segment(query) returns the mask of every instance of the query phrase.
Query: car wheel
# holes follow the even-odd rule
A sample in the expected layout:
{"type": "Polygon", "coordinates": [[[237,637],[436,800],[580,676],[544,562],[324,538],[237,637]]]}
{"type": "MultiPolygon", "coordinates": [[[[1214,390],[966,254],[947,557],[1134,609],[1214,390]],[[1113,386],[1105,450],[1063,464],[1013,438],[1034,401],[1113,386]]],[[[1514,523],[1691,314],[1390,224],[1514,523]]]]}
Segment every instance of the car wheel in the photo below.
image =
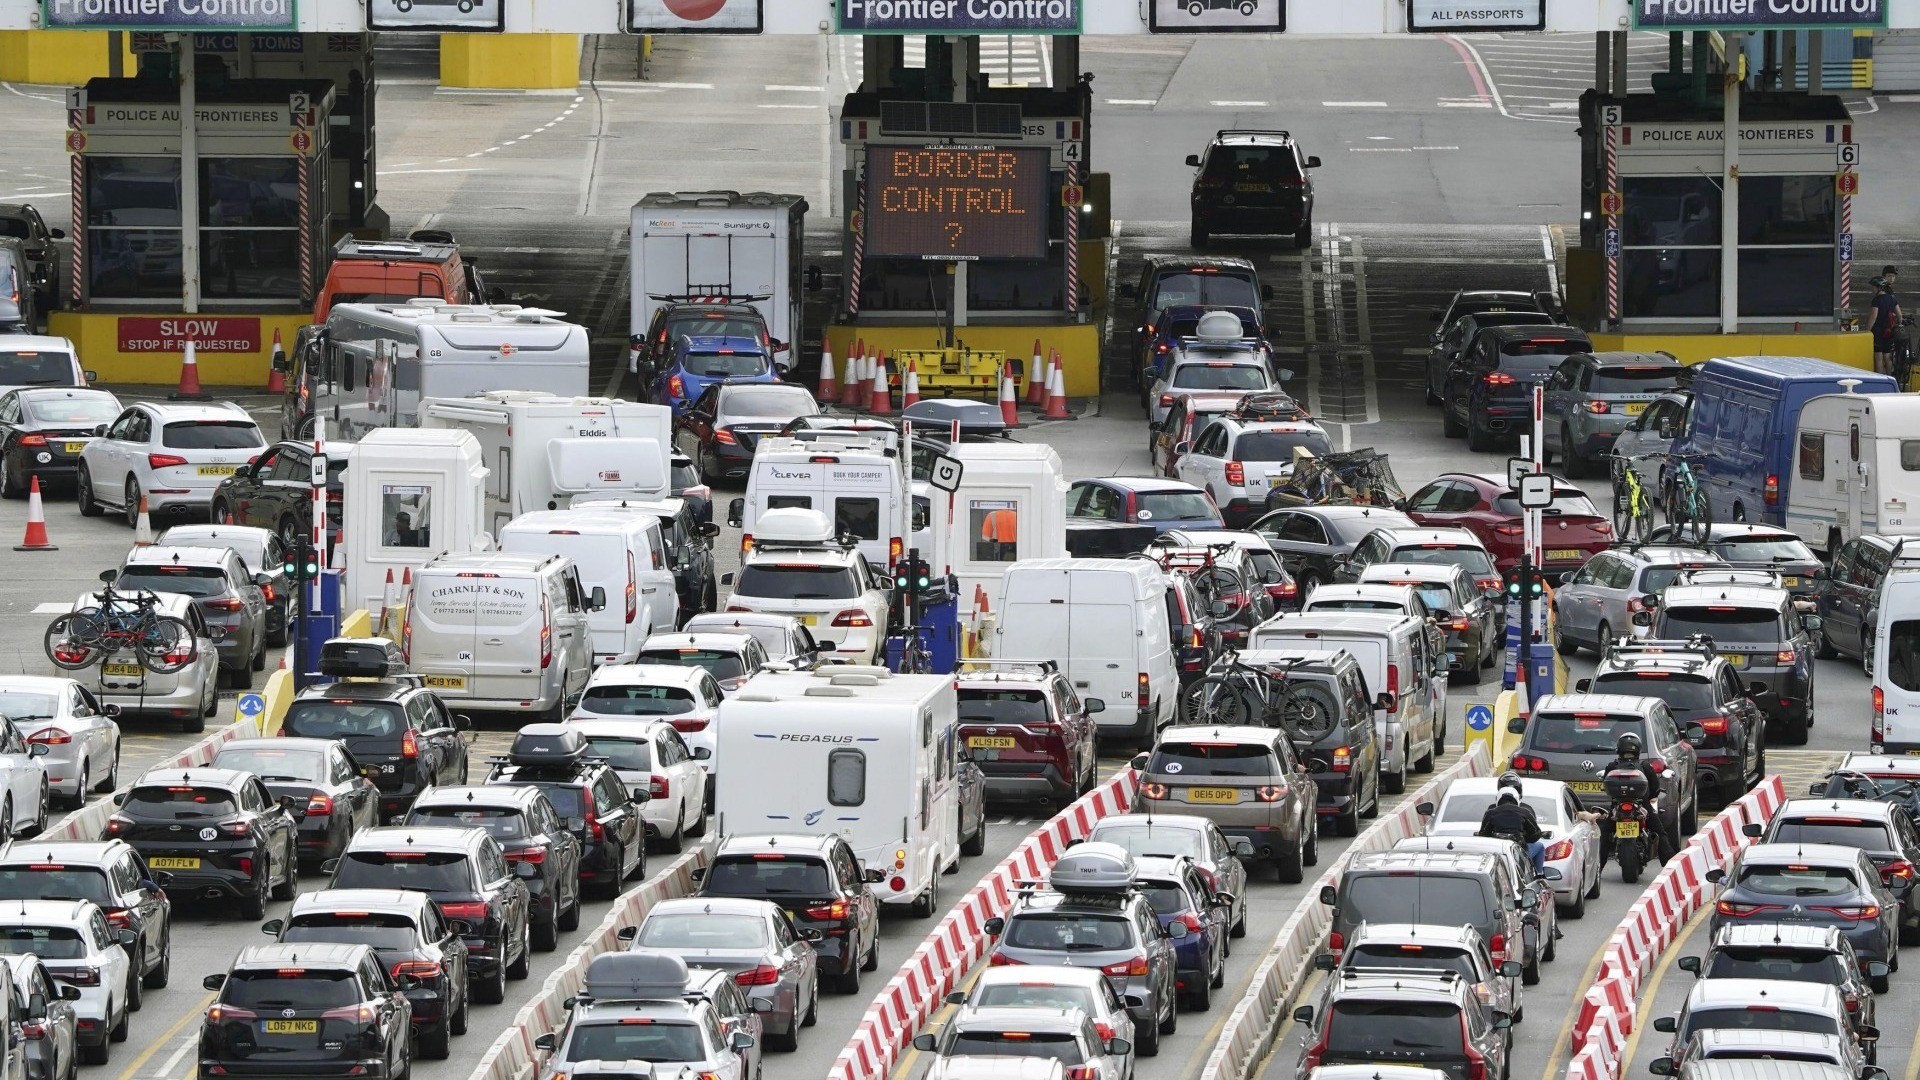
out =
{"type": "Polygon", "coordinates": [[[163,939],[161,956],[156,964],[147,970],[143,978],[143,984],[148,989],[164,989],[168,984],[170,977],[171,951],[170,934],[163,930],[166,935],[163,939]]]}
{"type": "Polygon", "coordinates": [[[1302,602],[1306,601],[1311,595],[1322,583],[1321,575],[1316,570],[1303,570],[1297,578],[1297,591],[1302,602]]]}
{"type": "Polygon", "coordinates": [[[558,940],[558,912],[557,905],[553,918],[543,922],[531,923],[529,930],[531,948],[543,952],[551,952],[557,950],[558,940]]]}
{"type": "Polygon", "coordinates": [[[1172,1035],[1177,1033],[1178,1025],[1178,1012],[1177,1003],[1173,1000],[1174,996],[1173,988],[1169,986],[1167,996],[1168,1000],[1167,1015],[1158,1025],[1160,1035],[1172,1035]]]}
{"type": "Polygon", "coordinates": [[[936,877],[931,879],[925,891],[910,904],[909,914],[916,918],[928,918],[933,916],[938,909],[938,881],[936,877]]]}
{"type": "Polygon", "coordinates": [[[83,759],[77,778],[75,792],[70,798],[63,798],[63,802],[69,809],[77,809],[85,805],[90,789],[91,780],[90,771],[90,762],[83,759]]]}
{"type": "Polygon", "coordinates": [[[124,1002],[118,1020],[109,1031],[109,1041],[115,1043],[125,1042],[129,1033],[131,1009],[124,1002]]]}
{"type": "Polygon", "coordinates": [[[1445,402],[1443,386],[1443,401],[1442,408],[1443,434],[1445,438],[1457,439],[1467,435],[1466,425],[1456,417],[1450,403],[1445,402]]]}
{"type": "Polygon", "coordinates": [[[1344,837],[1350,837],[1357,836],[1360,828],[1360,800],[1357,794],[1351,799],[1347,812],[1334,818],[1332,822],[1335,834],[1344,837]]]}
{"type": "Polygon", "coordinates": [[[132,969],[135,965],[130,962],[126,988],[126,1000],[128,1012],[140,1011],[144,1002],[144,998],[140,973],[132,969]]]}
{"type": "Polygon", "coordinates": [[[0,452],[0,495],[8,499],[21,499],[27,494],[26,486],[16,474],[13,464],[14,455],[10,452],[0,452]]]}
{"type": "Polygon", "coordinates": [[[450,1021],[442,1023],[435,1031],[421,1033],[416,1044],[416,1051],[423,1057],[436,1060],[443,1060],[450,1056],[451,1025],[450,1021]]]}
{"type": "Polygon", "coordinates": [[[471,997],[470,993],[462,993],[458,1008],[453,1014],[449,1022],[449,1029],[454,1036],[462,1036],[466,1034],[469,1028],[471,997]]]}
{"type": "Polygon", "coordinates": [[[868,947],[862,961],[861,967],[862,971],[871,972],[877,970],[879,966],[878,945],[877,937],[868,942],[868,947]]]}
{"type": "Polygon", "coordinates": [[[834,979],[834,988],[838,993],[849,996],[858,994],[860,990],[862,964],[849,958],[845,963],[845,970],[834,979]]]}
{"type": "Polygon", "coordinates": [[[255,672],[264,671],[267,665],[267,651],[263,635],[261,643],[251,662],[251,670],[255,672]]]}
{"type": "Polygon", "coordinates": [[[1683,836],[1693,836],[1699,829],[1697,799],[1688,804],[1679,821],[1680,830],[1683,836]]]}
{"type": "Polygon", "coordinates": [[[1584,892],[1576,890],[1574,899],[1570,904],[1560,905],[1558,913],[1569,919],[1579,919],[1584,917],[1587,897],[1584,892]]]}
{"type": "Polygon", "coordinates": [[[1423,379],[1423,384],[1426,405],[1441,405],[1443,400],[1439,392],[1435,389],[1432,379],[1432,371],[1428,369],[1423,379]]]}
{"type": "Polygon", "coordinates": [[[1302,250],[1308,250],[1313,245],[1313,230],[1311,220],[1302,222],[1293,237],[1296,248],[1302,250]]]}
{"type": "Polygon", "coordinates": [[[556,912],[556,925],[558,930],[562,932],[571,932],[577,930],[580,924],[581,904],[577,886],[572,900],[556,912]]]}
{"type": "Polygon", "coordinates": [[[1539,958],[1537,955],[1532,959],[1524,962],[1522,970],[1522,985],[1533,986],[1540,982],[1539,958]]]}
{"type": "Polygon", "coordinates": [[[976,856],[984,854],[986,846],[986,824],[983,811],[975,830],[967,839],[962,842],[960,849],[962,854],[968,856],[976,856]]]}
{"type": "Polygon", "coordinates": [[[483,1004],[499,1004],[504,1002],[507,993],[505,967],[500,963],[494,963],[492,975],[485,982],[472,987],[474,999],[483,1004]]]}
{"type": "Polygon", "coordinates": [[[109,764],[108,772],[98,788],[99,792],[111,792],[117,788],[117,778],[121,752],[120,744],[116,738],[109,764]]]}
{"type": "Polygon", "coordinates": [[[1137,1023],[1135,1029],[1135,1049],[1139,1057],[1155,1057],[1159,1055],[1161,1042],[1159,1026],[1155,1023],[1137,1023]]]}
{"type": "Polygon", "coordinates": [[[86,465],[82,463],[78,468],[76,480],[76,503],[79,513],[86,517],[99,517],[103,512],[103,508],[95,499],[90,473],[86,465]]]}
{"type": "Polygon", "coordinates": [[[1577,453],[1573,448],[1574,444],[1569,429],[1563,424],[1559,429],[1562,464],[1563,471],[1569,479],[1584,477],[1590,473],[1589,460],[1584,456],[1577,453]]]}
{"type": "Polygon", "coordinates": [[[1381,773],[1381,791],[1392,794],[1401,794],[1406,790],[1407,766],[1405,751],[1403,746],[1399,769],[1393,773],[1381,773]]]}
{"type": "Polygon", "coordinates": [[[1571,657],[1578,654],[1580,646],[1569,637],[1567,621],[1555,612],[1553,642],[1556,653],[1562,657],[1571,657]]]}
{"type": "Polygon", "coordinates": [[[1186,995],[1186,1006],[1190,1012],[1205,1012],[1210,1010],[1212,977],[1208,975],[1194,979],[1186,995]]]}
{"type": "Polygon", "coordinates": [[[229,525],[234,524],[233,514],[230,505],[223,499],[215,499],[210,506],[209,513],[210,521],[217,524],[224,524],[229,525]]]}
{"type": "Polygon", "coordinates": [[[1466,427],[1465,433],[1468,449],[1477,452],[1485,452],[1495,450],[1495,438],[1492,433],[1473,421],[1469,418],[1466,427]]]}
{"type": "Polygon", "coordinates": [[[1609,623],[1603,621],[1598,624],[1596,634],[1597,650],[1603,654],[1612,640],[1613,634],[1609,623]]]}
{"type": "Polygon", "coordinates": [[[239,908],[242,919],[255,920],[264,918],[271,879],[271,859],[264,859],[259,882],[241,901],[239,908]]]}
{"type": "Polygon", "coordinates": [[[521,980],[527,978],[530,973],[531,933],[528,927],[528,932],[524,934],[520,954],[512,963],[506,966],[505,975],[508,979],[521,980]]]}
{"type": "Polygon", "coordinates": [[[1318,828],[1313,816],[1309,816],[1308,820],[1303,824],[1302,829],[1304,838],[1301,859],[1303,866],[1316,866],[1319,860],[1318,843],[1318,828]]]}
{"type": "Polygon", "coordinates": [[[129,528],[137,528],[139,524],[141,491],[138,481],[130,475],[125,483],[123,511],[129,528]]]}
{"type": "Polygon", "coordinates": [[[299,892],[299,874],[297,854],[289,844],[290,849],[283,861],[285,875],[283,880],[274,887],[273,899],[281,901],[290,901],[296,898],[299,892]]]}
{"type": "Polygon", "coordinates": [[[1295,843],[1288,849],[1276,854],[1273,860],[1278,881],[1284,884],[1296,884],[1303,880],[1303,856],[1304,840],[1297,837],[1295,843]]]}
{"type": "Polygon", "coordinates": [[[1198,217],[1193,217],[1190,223],[1189,246],[1196,250],[1204,250],[1210,241],[1210,233],[1207,227],[1198,217]]]}
{"type": "Polygon", "coordinates": [[[49,783],[43,778],[40,785],[36,816],[29,824],[27,832],[22,835],[29,837],[37,836],[45,831],[49,821],[51,799],[49,783]]]}

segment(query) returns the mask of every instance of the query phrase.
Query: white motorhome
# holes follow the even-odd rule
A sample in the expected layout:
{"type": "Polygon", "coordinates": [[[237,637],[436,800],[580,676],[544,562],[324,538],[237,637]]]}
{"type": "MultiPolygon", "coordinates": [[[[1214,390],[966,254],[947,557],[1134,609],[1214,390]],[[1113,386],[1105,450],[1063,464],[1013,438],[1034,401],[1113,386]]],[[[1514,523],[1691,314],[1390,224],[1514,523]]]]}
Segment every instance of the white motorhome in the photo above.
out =
{"type": "Polygon", "coordinates": [[[498,531],[502,551],[564,556],[573,561],[585,589],[604,588],[606,605],[588,614],[595,664],[632,663],[650,634],[672,632],[676,627],[678,600],[673,569],[668,565],[660,518],[617,510],[566,509],[537,511],[516,517],[498,531]]]}
{"type": "Polygon", "coordinates": [[[837,535],[852,535],[869,564],[885,569],[897,562],[912,541],[913,517],[907,466],[882,438],[851,437],[800,439],[780,437],[762,439],[756,448],[744,498],[739,501],[738,513],[730,513],[729,524],[743,530],[742,553],[752,548],[756,519],[768,509],[795,508],[818,510],[829,517],[837,535]]]}
{"type": "Polygon", "coordinates": [[[1800,414],[1796,443],[1795,472],[1788,489],[1784,526],[1830,558],[1842,543],[1862,534],[1920,535],[1920,398],[1905,394],[1865,395],[1848,393],[1815,397],[1806,402],[1800,414]]]}
{"type": "Polygon", "coordinates": [[[329,436],[353,441],[374,428],[415,426],[422,399],[463,397],[499,388],[539,389],[550,394],[579,397],[588,394],[588,333],[584,327],[561,320],[559,312],[508,305],[450,305],[438,299],[422,298],[399,304],[343,304],[333,307],[323,328],[302,337],[282,429],[308,438],[317,419],[326,422],[329,436]]]}
{"type": "Polygon", "coordinates": [[[470,431],[479,441],[490,473],[487,494],[489,526],[497,533],[511,519],[534,511],[567,508],[577,498],[663,499],[671,490],[672,413],[664,406],[597,397],[558,397],[543,391],[493,390],[461,398],[423,400],[417,421],[422,428],[456,428],[470,431]]]}
{"type": "Polygon", "coordinates": [[[957,755],[957,697],[952,676],[897,675],[878,667],[837,666],[816,671],[766,671],[756,675],[720,706],[715,762],[720,830],[729,835],[796,833],[843,835],[865,868],[886,874],[872,889],[882,903],[909,907],[914,916],[929,916],[938,910],[938,879],[960,856],[960,811],[955,767],[957,755]]]}
{"type": "Polygon", "coordinates": [[[781,370],[791,369],[803,325],[802,251],[807,203],[801,196],[760,192],[649,192],[631,210],[631,335],[647,334],[657,310],[668,304],[694,301],[747,303],[760,311],[775,342],[774,361],[781,370]]]}
{"type": "Polygon", "coordinates": [[[1054,558],[1021,560],[1006,569],[1003,592],[995,596],[999,618],[992,655],[1001,659],[1058,659],[1080,696],[1101,698],[1108,707],[1095,717],[1098,735],[1151,747],[1159,729],[1176,720],[1180,687],[1179,674],[1170,636],[1168,580],[1160,565],[1144,560],[1054,558]]]}
{"type": "Polygon", "coordinates": [[[341,563],[346,568],[343,610],[384,608],[389,575],[396,584],[438,555],[486,550],[493,542],[484,518],[486,471],[478,441],[467,431],[393,428],[371,431],[356,444],[342,479],[341,563]]]}
{"type": "MultiPolygon", "coordinates": [[[[914,487],[928,498],[932,555],[928,562],[937,571],[949,569],[957,576],[961,605],[968,608],[978,586],[992,599],[1001,596],[1003,575],[1015,561],[1066,558],[1066,472],[1057,451],[1045,444],[1002,442],[961,442],[945,448],[945,453],[959,460],[964,468],[959,488],[951,496],[939,489],[914,487]],[[991,539],[1009,514],[1014,518],[1016,542],[1010,545],[991,539]]],[[[1119,712],[1116,698],[1108,697],[1110,711],[1119,712]]],[[[1054,654],[1000,654],[1014,658],[1054,654]]]]}

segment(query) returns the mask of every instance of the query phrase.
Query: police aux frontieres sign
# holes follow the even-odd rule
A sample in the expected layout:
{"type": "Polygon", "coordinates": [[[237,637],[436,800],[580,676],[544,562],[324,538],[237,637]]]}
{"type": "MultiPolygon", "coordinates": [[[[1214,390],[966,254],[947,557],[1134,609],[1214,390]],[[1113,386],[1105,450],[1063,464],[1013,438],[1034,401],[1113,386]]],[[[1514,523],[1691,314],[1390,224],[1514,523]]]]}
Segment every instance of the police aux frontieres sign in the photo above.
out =
{"type": "Polygon", "coordinates": [[[50,28],[81,29],[121,29],[139,31],[178,30],[296,30],[295,0],[42,0],[43,25],[50,28]]]}

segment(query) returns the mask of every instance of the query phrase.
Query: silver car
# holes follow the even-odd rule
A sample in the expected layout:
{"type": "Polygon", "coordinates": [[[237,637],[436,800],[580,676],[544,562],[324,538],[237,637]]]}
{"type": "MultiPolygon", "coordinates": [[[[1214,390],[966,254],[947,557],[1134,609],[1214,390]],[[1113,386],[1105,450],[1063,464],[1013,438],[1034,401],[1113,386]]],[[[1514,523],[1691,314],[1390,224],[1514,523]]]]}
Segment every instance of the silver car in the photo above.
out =
{"type": "Polygon", "coordinates": [[[1548,454],[1561,457],[1568,477],[1579,477],[1602,465],[1620,435],[1659,395],[1676,389],[1685,366],[1668,353],[1596,352],[1570,355],[1547,381],[1544,393],[1544,447],[1548,454]]]}
{"type": "MultiPolygon", "coordinates": [[[[1582,815],[1578,800],[1564,782],[1538,778],[1522,778],[1521,798],[1535,811],[1546,848],[1546,880],[1551,884],[1557,906],[1571,919],[1583,916],[1586,900],[1599,896],[1601,875],[1605,865],[1599,828],[1593,819],[1582,815]]],[[[1463,777],[1450,784],[1435,813],[1428,816],[1427,836],[1468,837],[1477,835],[1480,821],[1497,796],[1497,780],[1493,777],[1463,777]]]]}
{"type": "Polygon", "coordinates": [[[0,676],[0,712],[28,743],[48,747],[43,761],[52,795],[78,808],[92,791],[111,791],[116,785],[120,754],[120,730],[114,719],[119,707],[100,703],[93,693],[71,678],[23,676],[0,676]]]}
{"type": "Polygon", "coordinates": [[[763,1020],[769,1044],[773,1049],[795,1050],[799,1031],[816,1013],[819,991],[817,956],[812,944],[820,932],[798,929],[783,909],[770,901],[693,896],[656,903],[639,926],[623,932],[633,950],[677,955],[691,966],[721,969],[731,973],[763,1020]]]}
{"type": "MultiPolygon", "coordinates": [[[[1230,937],[1237,938],[1246,935],[1247,871],[1234,842],[1230,841],[1215,822],[1205,817],[1185,814],[1123,814],[1106,817],[1096,822],[1086,841],[1116,844],[1134,857],[1163,856],[1183,856],[1191,859],[1215,892],[1231,894],[1233,901],[1230,910],[1230,937]]],[[[1249,844],[1239,841],[1247,857],[1253,854],[1249,844]]]]}
{"type": "Polygon", "coordinates": [[[565,1029],[536,1036],[532,1048],[541,1055],[533,1074],[539,1080],[562,1080],[582,1074],[613,1076],[631,1072],[625,1066],[634,1060],[653,1064],[656,1078],[704,1076],[717,1080],[758,1080],[748,1069],[749,1053],[757,1044],[753,1034],[734,1025],[708,995],[699,991],[705,981],[676,955],[647,952],[621,953],[602,953],[588,964],[582,992],[564,1003],[567,1013],[565,1029]]]}
{"type": "Polygon", "coordinates": [[[1520,984],[1522,968],[1518,960],[1494,961],[1486,941],[1475,927],[1408,923],[1363,923],[1346,943],[1340,958],[1326,952],[1315,957],[1315,968],[1332,971],[1336,966],[1348,969],[1435,971],[1454,973],[1471,985],[1484,1004],[1499,1012],[1511,1013],[1518,1022],[1524,1009],[1520,984]]]}
{"type": "MultiPolygon", "coordinates": [[[[196,642],[190,660],[176,671],[164,674],[146,670],[132,650],[116,651],[79,673],[84,686],[104,705],[116,706],[122,719],[136,714],[173,718],[182,732],[197,733],[205,729],[206,718],[216,715],[219,702],[219,655],[216,641],[192,598],[176,593],[157,593],[156,612],[185,620],[196,642]]],[[[74,610],[97,609],[101,603],[100,593],[84,594],[74,602],[74,610]]]]}
{"type": "Polygon", "coordinates": [[[1647,609],[1646,596],[1657,596],[1689,570],[1727,567],[1726,561],[1702,549],[1675,545],[1620,546],[1594,555],[1576,571],[1565,572],[1552,596],[1556,651],[1561,655],[1572,655],[1584,647],[1599,651],[1616,636],[1633,632],[1632,616],[1647,609]]]}
{"type": "Polygon", "coordinates": [[[688,618],[680,630],[684,633],[721,633],[746,634],[758,640],[769,660],[804,667],[814,666],[822,653],[832,651],[822,647],[801,619],[793,615],[759,612],[705,612],[688,618]]]}
{"type": "Polygon", "coordinates": [[[1101,1038],[1088,1015],[1077,1008],[1054,1008],[1028,1006],[1013,1008],[991,1007],[962,1007],[938,1033],[921,1034],[912,1041],[916,1049],[938,1055],[937,1059],[1035,1057],[1051,1058],[1071,1070],[1070,1074],[1088,1080],[1128,1080],[1132,1061],[1132,1042],[1121,1037],[1101,1038]]]}
{"type": "MultiPolygon", "coordinates": [[[[971,989],[950,992],[947,1003],[975,1007],[1076,1008],[1088,1014],[1098,1034],[1103,1040],[1124,1039],[1131,1045],[1135,1034],[1134,1020],[1104,974],[1092,968],[1045,965],[1019,965],[982,968],[971,989]]],[[[1123,1054],[1127,1076],[1133,1075],[1133,1053],[1123,1054]]]]}

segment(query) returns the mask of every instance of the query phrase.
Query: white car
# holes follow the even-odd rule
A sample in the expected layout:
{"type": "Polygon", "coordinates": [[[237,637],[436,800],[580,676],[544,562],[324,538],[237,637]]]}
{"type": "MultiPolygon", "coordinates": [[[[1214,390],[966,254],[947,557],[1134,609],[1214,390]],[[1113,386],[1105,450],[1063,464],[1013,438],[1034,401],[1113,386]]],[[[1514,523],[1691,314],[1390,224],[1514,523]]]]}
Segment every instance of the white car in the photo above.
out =
{"type": "Polygon", "coordinates": [[[31,953],[40,957],[55,980],[79,988],[82,997],[73,1003],[79,1023],[80,1056],[86,1064],[105,1064],[109,1060],[110,1042],[126,1039],[130,1015],[140,994],[127,947],[135,938],[132,930],[114,931],[97,905],[85,900],[11,900],[0,906],[0,950],[10,954],[31,953]]]}
{"type": "Polygon", "coordinates": [[[151,516],[206,513],[217,485],[265,451],[267,444],[256,422],[240,405],[229,403],[198,405],[138,401],[127,408],[83,449],[77,471],[76,503],[82,516],[97,516],[110,507],[122,511],[131,527],[136,524],[143,494],[151,516]]]}
{"type": "Polygon", "coordinates": [[[636,798],[647,797],[639,806],[648,835],[665,851],[680,852],[683,837],[704,835],[707,825],[707,775],[705,769],[712,752],[707,747],[691,748],[671,723],[662,721],[596,720],[576,718],[566,723],[585,736],[593,754],[604,757],[636,798]]]}
{"type": "Polygon", "coordinates": [[[1195,343],[1174,356],[1150,389],[1149,410],[1151,423],[1159,425],[1164,421],[1174,395],[1182,391],[1235,391],[1243,394],[1280,389],[1262,355],[1254,349],[1238,344],[1205,345],[1195,343]]]}
{"type": "Polygon", "coordinates": [[[0,725],[0,828],[8,838],[32,837],[44,831],[48,823],[51,803],[51,784],[44,760],[52,748],[44,743],[29,744],[14,724],[0,725]]]}
{"type": "MultiPolygon", "coordinates": [[[[1522,800],[1535,811],[1546,845],[1547,878],[1554,891],[1556,905],[1573,918],[1584,914],[1585,900],[1597,897],[1605,864],[1599,827],[1594,821],[1582,815],[1576,798],[1563,781],[1522,777],[1522,800]]],[[[1497,798],[1497,777],[1464,777],[1453,782],[1436,808],[1427,829],[1428,836],[1472,836],[1477,833],[1482,816],[1497,798]]]]}
{"type": "Polygon", "coordinates": [[[883,647],[890,603],[889,583],[877,576],[856,547],[842,547],[834,538],[833,524],[819,511],[785,507],[761,513],[756,523],[756,545],[746,556],[738,573],[724,575],[721,583],[733,586],[726,610],[795,615],[819,641],[833,649],[820,655],[829,662],[864,665],[876,663],[883,647]]]}
{"type": "Polygon", "coordinates": [[[1127,1080],[1133,1056],[1131,1041],[1117,1036],[1105,1039],[1098,1034],[1089,1015],[1077,1008],[1027,1006],[1010,1008],[984,1007],[961,1007],[937,1033],[922,1033],[912,1044],[924,1053],[936,1053],[935,1064],[953,1058],[1009,1058],[1009,1044],[1046,1048],[1045,1056],[1066,1065],[1070,1075],[1091,1080],[1127,1080]]]}
{"type": "MultiPolygon", "coordinates": [[[[176,671],[162,674],[146,669],[131,650],[119,650],[78,673],[102,704],[117,707],[122,718],[140,714],[174,718],[181,732],[198,733],[205,729],[206,719],[216,715],[219,703],[220,671],[218,645],[193,598],[179,593],[157,593],[157,612],[184,620],[193,633],[195,645],[191,659],[176,671]]],[[[74,603],[74,610],[99,608],[101,601],[100,593],[81,595],[74,603]]]]}
{"type": "Polygon", "coordinates": [[[759,641],[767,657],[772,661],[807,667],[815,662],[821,649],[814,636],[798,616],[760,612],[707,612],[690,617],[681,627],[684,633],[724,633],[747,634],[759,641]]]}
{"type": "Polygon", "coordinates": [[[640,665],[700,668],[713,675],[724,694],[730,696],[753,675],[767,665],[768,656],[754,636],[743,633],[655,633],[643,642],[634,662],[640,665]]]}
{"type": "Polygon", "coordinates": [[[91,791],[111,791],[116,786],[120,752],[120,730],[113,717],[119,712],[117,706],[101,704],[94,694],[70,678],[30,676],[0,676],[0,712],[30,745],[45,745],[49,750],[42,761],[52,793],[77,808],[91,791]]]}
{"type": "Polygon", "coordinates": [[[1207,490],[1229,526],[1242,528],[1267,512],[1266,501],[1269,489],[1292,475],[1297,450],[1319,457],[1334,451],[1325,431],[1313,422],[1237,419],[1234,413],[1211,422],[1190,444],[1175,444],[1175,477],[1207,490]]]}
{"type": "MultiPolygon", "coordinates": [[[[649,664],[608,665],[596,669],[568,722],[598,720],[643,723],[660,720],[670,723],[695,755],[700,769],[711,777],[715,744],[713,724],[725,695],[718,682],[705,668],[649,664]]],[[[711,783],[706,790],[710,803],[711,783]]]]}
{"type": "MultiPolygon", "coordinates": [[[[1131,1015],[1105,975],[1096,969],[1046,965],[1031,966],[1018,965],[983,968],[970,991],[955,991],[949,994],[946,1002],[980,1008],[995,1007],[1077,1008],[1088,1014],[1101,1038],[1134,1040],[1134,1023],[1131,1015]]],[[[1132,1076],[1134,1068],[1133,1054],[1124,1057],[1124,1076],[1132,1076]]]]}

